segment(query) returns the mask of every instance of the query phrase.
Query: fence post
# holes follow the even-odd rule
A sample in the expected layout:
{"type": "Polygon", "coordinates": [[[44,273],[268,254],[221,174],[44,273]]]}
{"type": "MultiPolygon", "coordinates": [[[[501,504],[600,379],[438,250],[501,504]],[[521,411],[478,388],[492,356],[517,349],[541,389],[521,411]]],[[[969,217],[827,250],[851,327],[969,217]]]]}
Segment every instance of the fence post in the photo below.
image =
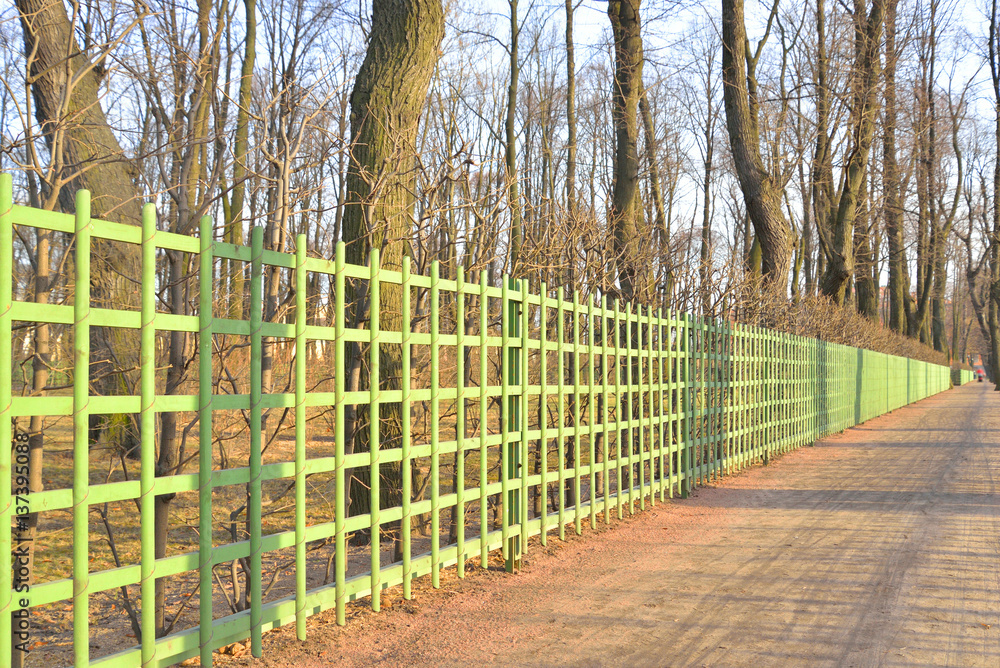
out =
{"type": "Polygon", "coordinates": [[[401,488],[402,494],[401,505],[400,536],[402,556],[402,587],[404,600],[412,600],[411,584],[412,576],[411,505],[412,487],[411,428],[411,342],[412,338],[411,307],[411,275],[410,258],[404,256],[401,269],[401,300],[400,304],[401,354],[401,488]]]}
{"type": "MultiPolygon", "coordinates": [[[[198,468],[199,488],[199,638],[201,665],[207,667],[212,665],[213,602],[212,589],[213,548],[212,493],[213,390],[212,386],[213,278],[214,257],[212,219],[204,215],[200,220],[199,285],[199,464],[198,468]]],[[[302,585],[297,600],[304,601],[305,590],[304,569],[304,542],[297,546],[297,554],[301,551],[301,559],[297,559],[297,579],[302,574],[302,585]]],[[[144,262],[143,283],[155,283],[155,266],[149,268],[144,262]]],[[[304,603],[301,612],[297,614],[297,626],[300,630],[300,638],[304,640],[305,628],[304,603]]],[[[142,322],[142,337],[155,335],[152,322],[142,322]]],[[[155,212],[150,204],[144,209],[143,223],[148,210],[155,229],[155,212]]],[[[305,502],[303,473],[302,483],[296,493],[302,496],[302,514],[305,502]]],[[[304,467],[304,440],[301,460],[304,467]]],[[[152,366],[155,360],[142,360],[152,366]]],[[[302,423],[304,431],[304,413],[302,423]]]]}
{"type": "Polygon", "coordinates": [[[635,513],[634,500],[635,478],[635,468],[633,460],[634,448],[634,432],[633,428],[634,408],[633,403],[634,399],[633,386],[635,379],[633,361],[635,332],[632,328],[632,304],[626,302],[624,310],[624,340],[626,358],[625,369],[625,400],[621,410],[626,422],[626,432],[625,446],[627,455],[628,509],[630,517],[635,513]]]}
{"type": "Polygon", "coordinates": [[[577,535],[582,535],[581,502],[581,465],[582,459],[580,454],[581,442],[580,430],[582,394],[580,378],[582,373],[579,354],[580,342],[580,312],[579,291],[574,289],[572,305],[572,337],[571,348],[572,354],[573,388],[572,392],[573,402],[573,488],[574,510],[574,528],[577,535]]]}
{"type": "Polygon", "coordinates": [[[455,503],[456,553],[457,562],[456,569],[458,577],[465,578],[465,472],[466,438],[465,359],[466,346],[465,341],[466,318],[465,309],[465,280],[464,267],[458,265],[456,269],[456,283],[455,302],[456,366],[455,370],[456,384],[456,434],[455,479],[458,483],[455,488],[456,499],[455,503]]]}
{"type": "Polygon", "coordinates": [[[587,300],[588,308],[587,360],[588,370],[588,405],[589,449],[589,476],[590,522],[592,530],[597,528],[596,509],[597,504],[596,495],[596,440],[597,430],[595,384],[595,338],[597,331],[595,324],[595,302],[594,295],[590,295],[587,300]]]}
{"type": "MultiPolygon", "coordinates": [[[[438,259],[431,262],[430,291],[430,411],[431,481],[430,485],[431,505],[431,579],[433,588],[440,588],[440,445],[439,434],[440,412],[440,369],[439,348],[440,326],[440,267],[438,259]]],[[[373,557],[372,569],[376,568],[373,557]]],[[[374,413],[371,420],[375,420],[374,413]]]]}
{"type": "Polygon", "coordinates": [[[346,411],[345,388],[346,350],[345,327],[345,243],[341,241],[337,244],[335,252],[335,290],[334,301],[335,335],[334,356],[336,373],[335,378],[335,580],[335,605],[336,623],[341,626],[346,625],[346,517],[347,479],[345,463],[345,415],[346,411]]]}
{"type": "Polygon", "coordinates": [[[622,456],[623,410],[621,385],[622,377],[621,348],[621,338],[622,328],[620,323],[621,313],[620,300],[616,298],[614,306],[613,332],[614,338],[614,391],[616,407],[615,432],[615,440],[616,460],[615,464],[616,476],[616,501],[617,517],[620,521],[623,517],[623,496],[622,492],[623,476],[621,460],[622,456]]]}
{"type": "MultiPolygon", "coordinates": [[[[307,236],[299,233],[296,237],[295,290],[295,443],[295,523],[296,545],[295,551],[296,599],[296,635],[299,640],[306,640],[306,615],[305,598],[307,593],[305,532],[306,528],[306,477],[305,473],[306,457],[306,388],[307,346],[306,339],[307,313],[307,285],[306,252],[307,236]]],[[[211,578],[207,583],[211,587],[211,578]]]]}
{"type": "MultiPolygon", "coordinates": [[[[74,298],[74,333],[73,423],[73,478],[72,501],[73,553],[73,633],[74,658],[76,666],[86,666],[89,662],[89,601],[88,597],[89,575],[89,508],[88,504],[89,486],[89,397],[91,228],[90,191],[77,191],[75,221],[76,243],[76,282],[74,298]]],[[[6,527],[2,530],[5,536],[10,532],[6,527]]]]}
{"type": "Polygon", "coordinates": [[[489,538],[487,485],[488,487],[488,405],[488,327],[489,302],[486,270],[480,270],[479,275],[480,282],[479,319],[479,446],[480,464],[479,485],[480,539],[480,568],[488,569],[489,538]]]}
{"type": "Polygon", "coordinates": [[[155,275],[156,271],[156,211],[154,205],[148,203],[143,207],[141,253],[142,270],[141,295],[140,375],[140,505],[141,527],[140,584],[141,618],[141,661],[143,666],[152,666],[156,656],[155,627],[155,534],[154,530],[155,500],[155,414],[154,410],[156,371],[155,364],[155,333],[154,322],[156,311],[155,275]]]}
{"type": "Polygon", "coordinates": [[[542,281],[540,285],[539,300],[539,368],[540,394],[538,408],[539,436],[538,461],[541,480],[539,487],[540,527],[539,531],[540,545],[547,546],[548,518],[549,509],[548,502],[548,449],[549,445],[548,426],[548,367],[547,352],[548,348],[547,329],[548,325],[547,308],[548,288],[546,282],[542,281]]]}
{"type": "Polygon", "coordinates": [[[609,336],[607,298],[606,294],[602,294],[600,303],[601,323],[600,329],[601,335],[601,376],[602,410],[601,420],[603,432],[603,478],[604,518],[605,524],[610,524],[610,455],[611,433],[609,425],[609,388],[608,375],[611,370],[609,351],[609,336]]]}
{"type": "Polygon", "coordinates": [[[557,361],[558,384],[557,405],[558,422],[557,427],[557,494],[558,534],[560,540],[565,540],[565,487],[566,483],[565,472],[565,374],[566,370],[565,359],[565,317],[564,300],[561,289],[557,301],[557,361]]]}
{"type": "Polygon", "coordinates": [[[520,533],[511,534],[510,528],[517,523],[520,514],[518,500],[519,490],[511,488],[510,484],[519,473],[519,459],[520,442],[516,448],[511,445],[510,434],[520,433],[518,409],[519,405],[518,397],[512,395],[510,391],[511,387],[520,385],[519,355],[510,339],[520,339],[520,321],[517,301],[510,294],[510,290],[518,290],[518,282],[510,277],[504,277],[502,295],[503,302],[502,335],[504,362],[503,387],[502,391],[505,416],[504,433],[502,441],[504,467],[502,473],[502,490],[505,516],[502,527],[502,535],[505,552],[505,571],[514,572],[519,568],[520,556],[520,533]]]}
{"type": "Polygon", "coordinates": [[[254,658],[262,658],[262,608],[261,604],[262,584],[261,510],[262,506],[261,473],[262,447],[261,439],[262,327],[262,278],[263,226],[254,226],[251,233],[252,254],[251,260],[250,319],[251,343],[250,393],[250,415],[249,496],[247,515],[250,526],[250,551],[249,568],[251,653],[254,658]]]}

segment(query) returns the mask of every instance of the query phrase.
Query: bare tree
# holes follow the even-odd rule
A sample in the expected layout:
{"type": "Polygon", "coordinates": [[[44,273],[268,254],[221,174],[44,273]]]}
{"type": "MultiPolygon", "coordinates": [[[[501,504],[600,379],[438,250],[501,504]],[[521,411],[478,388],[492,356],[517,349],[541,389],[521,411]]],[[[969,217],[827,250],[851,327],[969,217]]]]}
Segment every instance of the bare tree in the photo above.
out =
{"type": "Polygon", "coordinates": [[[761,252],[763,275],[770,285],[784,293],[788,283],[791,255],[789,228],[781,209],[780,195],[772,177],[764,165],[760,152],[760,141],[756,111],[757,102],[752,91],[756,86],[752,71],[770,32],[777,9],[777,1],[772,7],[765,34],[752,57],[748,57],[748,42],[745,29],[743,0],[722,0],[723,94],[727,125],[734,165],[746,203],[748,216],[754,228],[761,252]]]}

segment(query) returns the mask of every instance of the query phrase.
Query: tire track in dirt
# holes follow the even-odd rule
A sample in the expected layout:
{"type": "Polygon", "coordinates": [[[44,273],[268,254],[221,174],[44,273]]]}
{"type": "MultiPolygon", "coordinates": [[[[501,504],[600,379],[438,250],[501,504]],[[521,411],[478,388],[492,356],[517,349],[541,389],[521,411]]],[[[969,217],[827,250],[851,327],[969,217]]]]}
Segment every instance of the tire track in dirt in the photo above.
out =
{"type": "Polygon", "coordinates": [[[779,458],[773,465],[749,470],[696,491],[693,498],[662,505],[593,534],[561,544],[550,536],[550,548],[533,547],[521,575],[476,571],[464,582],[450,579],[442,592],[419,593],[416,603],[396,605],[386,613],[365,616],[340,629],[322,615],[309,627],[310,640],[300,644],[286,628],[268,636],[264,661],[233,660],[263,666],[364,665],[828,665],[833,666],[1000,665],[1000,503],[993,469],[1000,463],[1000,397],[989,385],[976,383],[933,397],[779,458]]]}

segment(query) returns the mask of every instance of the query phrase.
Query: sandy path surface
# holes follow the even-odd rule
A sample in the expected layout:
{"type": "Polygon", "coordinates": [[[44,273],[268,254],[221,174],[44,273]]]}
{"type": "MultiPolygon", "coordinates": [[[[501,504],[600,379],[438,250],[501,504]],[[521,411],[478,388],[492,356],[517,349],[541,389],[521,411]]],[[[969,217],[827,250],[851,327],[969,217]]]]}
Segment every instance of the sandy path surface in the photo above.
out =
{"type": "Polygon", "coordinates": [[[1000,458],[1000,395],[987,384],[974,383],[931,398],[782,457],[769,467],[759,467],[698,490],[690,500],[676,500],[566,544],[550,537],[549,548],[534,546],[520,575],[478,570],[462,582],[450,577],[440,591],[418,593],[415,602],[399,602],[378,615],[360,613],[343,629],[325,613],[310,624],[308,643],[299,643],[290,628],[266,636],[264,660],[232,659],[227,662],[263,666],[377,665],[868,666],[1000,666],[1000,458]]]}

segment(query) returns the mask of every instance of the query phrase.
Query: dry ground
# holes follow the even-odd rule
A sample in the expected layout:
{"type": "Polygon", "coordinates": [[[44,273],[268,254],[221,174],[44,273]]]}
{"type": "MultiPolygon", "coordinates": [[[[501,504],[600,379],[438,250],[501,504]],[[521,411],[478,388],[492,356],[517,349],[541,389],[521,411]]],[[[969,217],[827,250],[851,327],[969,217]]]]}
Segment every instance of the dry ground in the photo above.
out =
{"type": "Polygon", "coordinates": [[[356,612],[347,627],[338,628],[327,614],[311,620],[308,642],[299,643],[287,627],[265,637],[265,660],[223,659],[219,663],[261,666],[384,665],[677,665],[998,666],[1000,659],[1000,498],[996,493],[1000,467],[1000,396],[987,384],[973,383],[902,409],[788,455],[768,467],[754,469],[697,491],[693,498],[659,506],[593,535],[561,544],[550,537],[549,548],[534,547],[520,575],[480,570],[462,582],[450,577],[440,591],[419,590],[413,603],[400,601],[379,615],[356,612]]]}

